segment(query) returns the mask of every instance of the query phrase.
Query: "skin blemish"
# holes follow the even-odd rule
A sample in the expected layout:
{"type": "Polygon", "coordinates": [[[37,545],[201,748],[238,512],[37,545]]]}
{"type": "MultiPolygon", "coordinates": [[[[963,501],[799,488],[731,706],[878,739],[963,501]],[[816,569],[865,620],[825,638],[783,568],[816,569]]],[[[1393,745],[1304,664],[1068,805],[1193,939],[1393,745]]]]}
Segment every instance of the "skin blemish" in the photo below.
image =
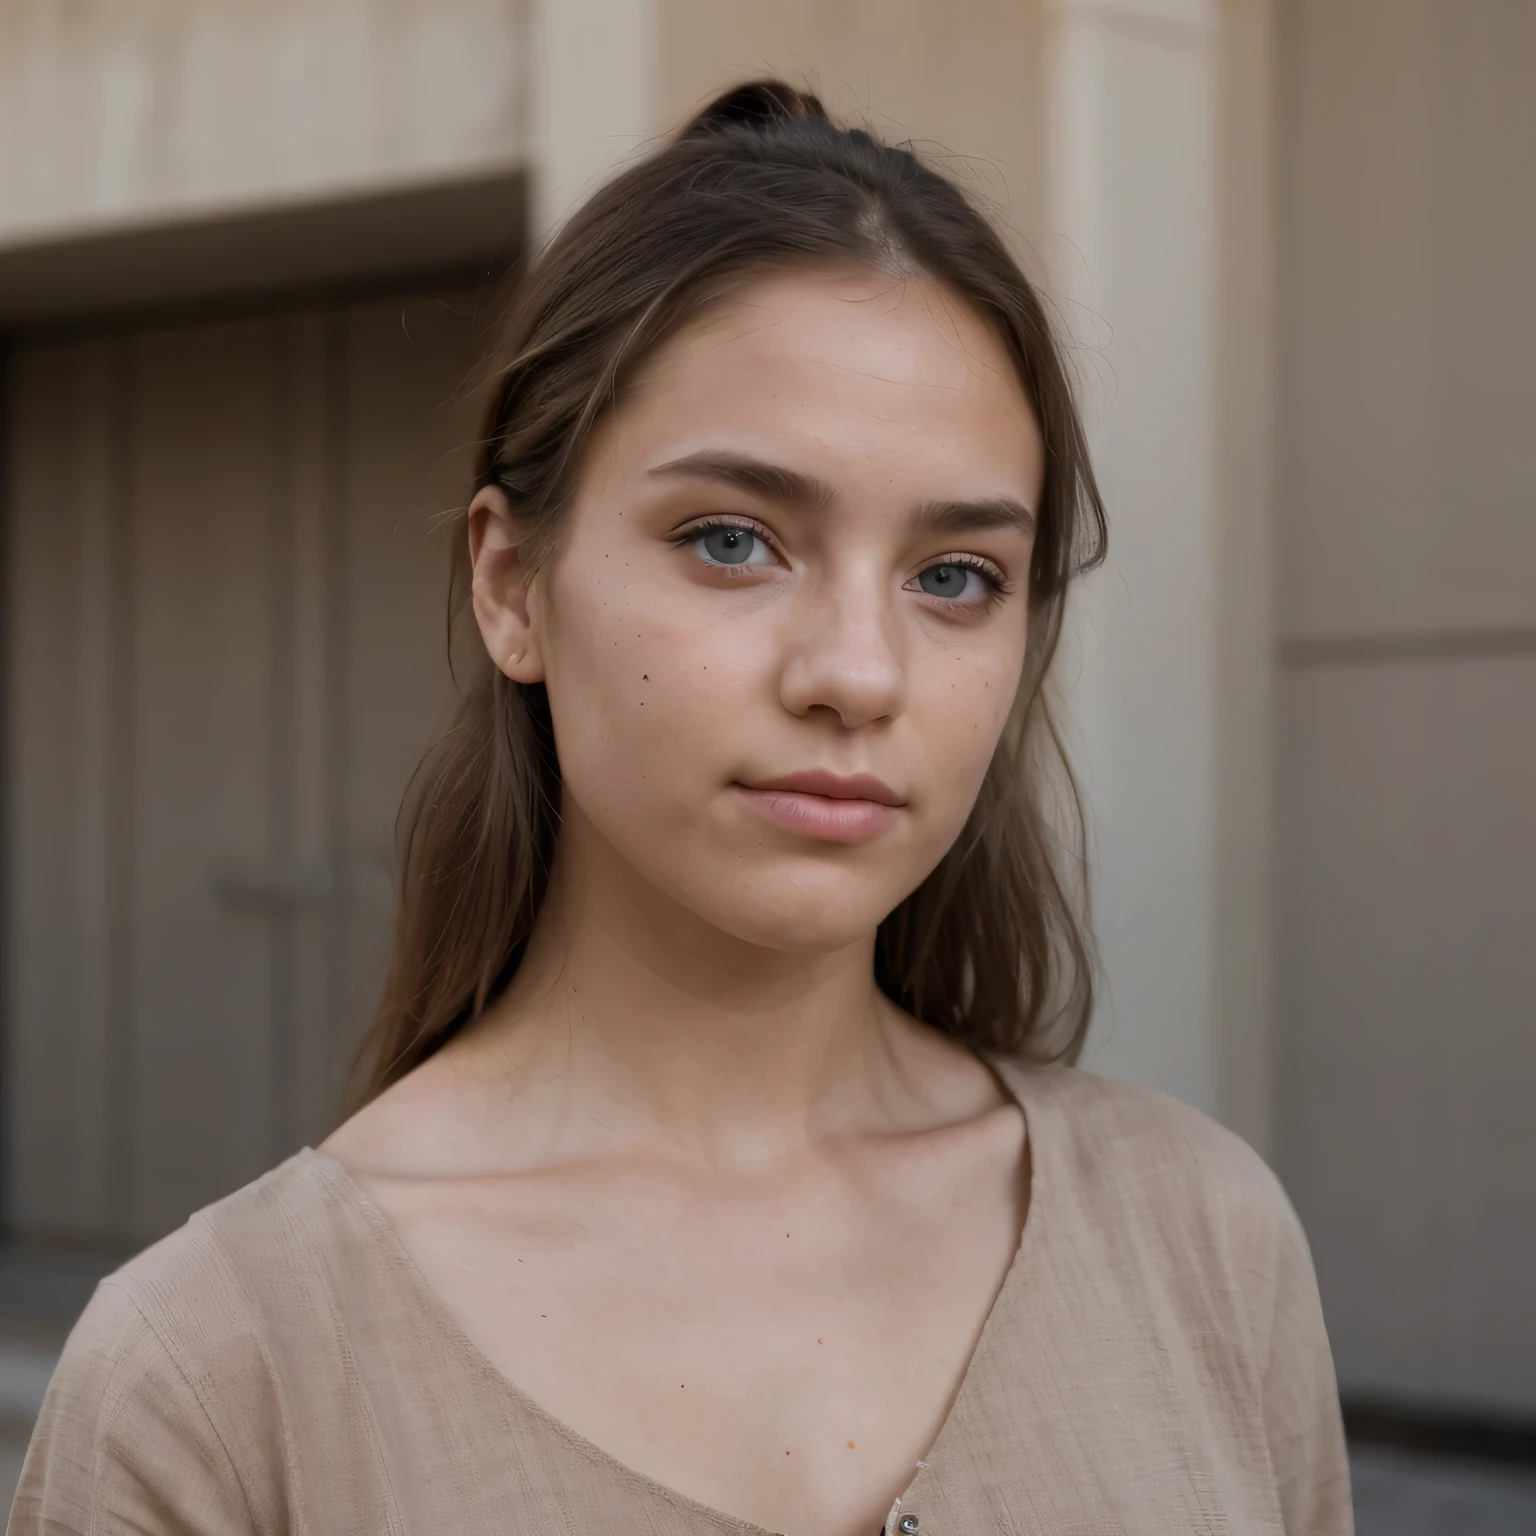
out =
{"type": "Polygon", "coordinates": [[[643,674],[642,680],[648,680],[648,674],[643,674]]]}
{"type": "Polygon", "coordinates": [[[851,1440],[847,1442],[847,1448],[851,1449],[855,1449],[855,1443],[851,1440]]]}
{"type": "Polygon", "coordinates": [[[822,1345],[824,1341],[819,1336],[817,1340],[818,1345],[822,1345]]]}

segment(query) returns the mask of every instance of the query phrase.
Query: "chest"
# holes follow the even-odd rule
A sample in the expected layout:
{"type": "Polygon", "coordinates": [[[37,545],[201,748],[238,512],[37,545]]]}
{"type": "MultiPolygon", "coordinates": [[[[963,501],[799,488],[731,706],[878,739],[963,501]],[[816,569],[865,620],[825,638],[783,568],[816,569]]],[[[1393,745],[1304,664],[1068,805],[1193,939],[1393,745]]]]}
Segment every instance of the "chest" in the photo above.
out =
{"type": "Polygon", "coordinates": [[[658,1486],[770,1530],[872,1536],[938,1436],[1016,1248],[1021,1218],[1014,1179],[1003,1175],[947,1185],[947,1198],[934,1201],[926,1189],[831,1175],[794,1184],[700,1190],[657,1179],[467,1190],[425,1208],[396,1201],[391,1218],[428,1281],[478,1350],[540,1411],[658,1486]]]}
{"type": "MultiPolygon", "coordinates": [[[[1230,1395],[1231,1371],[1214,1374],[1178,1333],[1127,1335],[1121,1316],[1058,1286],[1049,1266],[1036,1263],[1011,1277],[940,1437],[920,1452],[927,1465],[916,1476],[910,1459],[890,1474],[829,1457],[818,1465],[802,1453],[809,1436],[792,1440],[782,1473],[755,1475],[774,1458],[751,1455],[755,1424],[736,1396],[716,1412],[689,1422],[658,1408],[654,1416],[669,1427],[652,1442],[595,1442],[568,1403],[563,1418],[469,1363],[457,1341],[440,1334],[408,1385],[377,1355],[359,1354],[369,1413],[360,1416],[338,1401],[303,1418],[326,1427],[297,1441],[286,1507],[296,1536],[447,1531],[518,1536],[554,1531],[665,1531],[671,1536],[817,1536],[826,1531],[876,1536],[900,1484],[903,1513],[917,1519],[923,1536],[1282,1536],[1258,1403],[1230,1395]],[[683,1437],[684,1453],[647,1465],[643,1452],[653,1442],[665,1458],[674,1435],[683,1437]],[[688,1446],[707,1447],[722,1465],[686,1453],[688,1446]]],[[[615,1402],[652,1403],[627,1389],[615,1402]]],[[[622,1436],[633,1407],[612,1430],[622,1436]]]]}

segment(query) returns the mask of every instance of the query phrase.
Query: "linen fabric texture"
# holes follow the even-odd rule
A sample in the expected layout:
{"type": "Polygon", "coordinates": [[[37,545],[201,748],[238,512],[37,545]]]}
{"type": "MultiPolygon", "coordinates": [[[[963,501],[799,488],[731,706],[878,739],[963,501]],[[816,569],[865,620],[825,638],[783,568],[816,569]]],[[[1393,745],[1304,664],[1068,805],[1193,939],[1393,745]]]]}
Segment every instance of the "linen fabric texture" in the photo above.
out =
{"type": "MultiPolygon", "coordinates": [[[[307,1149],[191,1220],[102,1282],[67,1342],[35,1430],[8,1525],[9,1536],[225,1536],[257,1532],[312,1536],[550,1536],[620,1531],[629,1536],[770,1536],[623,1465],[524,1395],[471,1344],[379,1211],[334,1160],[307,1149]]],[[[1347,1536],[1352,1530],[1347,1468],[1334,1376],[1311,1260],[1299,1222],[1273,1174],[1241,1140],[1175,1100],[1069,1068],[1032,1068],[994,1057],[992,1066],[1023,1108],[1031,1152],[1031,1199],[1022,1239],[940,1435],[885,1526],[916,1514],[922,1536],[1347,1536]]]]}

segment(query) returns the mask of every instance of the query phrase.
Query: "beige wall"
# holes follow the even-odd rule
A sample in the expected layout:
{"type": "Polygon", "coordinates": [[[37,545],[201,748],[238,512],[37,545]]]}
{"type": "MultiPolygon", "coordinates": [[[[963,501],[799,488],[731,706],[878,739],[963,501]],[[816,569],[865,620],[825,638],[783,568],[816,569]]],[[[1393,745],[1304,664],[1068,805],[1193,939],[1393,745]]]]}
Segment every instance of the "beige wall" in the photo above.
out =
{"type": "Polygon", "coordinates": [[[1216,808],[1215,1006],[1217,1021],[1217,1099],[1222,1119],[1270,1157],[1275,1149],[1273,1100],[1275,637],[1273,496],[1276,339],[1275,73],[1276,0],[1221,0],[1217,82],[1216,437],[1216,808]]]}
{"type": "Polygon", "coordinates": [[[877,0],[790,0],[770,5],[744,0],[534,0],[530,30],[530,143],[536,183],[534,227],[546,233],[608,172],[678,125],[714,93],[741,80],[774,73],[815,90],[834,112],[852,121],[867,120],[886,137],[914,139],[990,203],[1021,239],[1040,228],[1043,103],[1040,87],[1042,10],[1039,0],[907,0],[896,6],[877,0]]]}
{"type": "Polygon", "coordinates": [[[278,0],[236,4],[184,0],[11,0],[0,9],[0,248],[95,230],[378,190],[423,181],[480,177],[518,165],[525,152],[523,75],[526,67],[522,0],[278,0]]]}
{"type": "Polygon", "coordinates": [[[1228,510],[1219,503],[1217,86],[1222,17],[1212,0],[1053,0],[1047,65],[1047,223],[1055,256],[1052,279],[1073,339],[1094,454],[1111,521],[1110,558],[1080,592],[1061,674],[1093,825],[1097,922],[1105,975],[1086,1060],[1096,1068],[1156,1086],[1212,1113],[1226,1115],[1220,1069],[1222,1032],[1251,1022],[1220,1018],[1217,938],[1226,904],[1219,880],[1219,698],[1218,531],[1228,510]]]}
{"type": "Polygon", "coordinates": [[[1350,1388],[1529,1410],[1536,1406],[1536,1331],[1529,1309],[1536,1256],[1536,523],[1536,465],[1529,448],[1536,407],[1536,173],[1530,151],[1536,140],[1536,7],[1485,0],[1300,0],[1283,11],[1282,331],[1276,532],[1281,630],[1279,992],[1276,1037],[1280,1166],[1312,1237],[1342,1380],[1350,1388]]]}
{"type": "Polygon", "coordinates": [[[673,126],[726,84],[763,74],[777,74],[817,91],[833,111],[852,121],[867,119],[885,138],[915,140],[919,148],[988,199],[1021,237],[1041,229],[1044,118],[1040,81],[1043,20],[1039,0],[902,0],[788,0],[768,6],[752,0],[658,0],[658,124],[673,126]]]}

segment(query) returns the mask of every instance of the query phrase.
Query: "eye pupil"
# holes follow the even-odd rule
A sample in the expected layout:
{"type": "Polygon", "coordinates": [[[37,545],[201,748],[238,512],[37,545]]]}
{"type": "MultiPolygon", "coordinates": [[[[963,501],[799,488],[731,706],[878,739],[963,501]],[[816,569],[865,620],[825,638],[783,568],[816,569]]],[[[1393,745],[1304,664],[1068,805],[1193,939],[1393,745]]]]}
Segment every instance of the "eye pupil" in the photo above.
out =
{"type": "Polygon", "coordinates": [[[704,548],[711,559],[722,564],[744,564],[752,553],[756,537],[750,530],[727,526],[709,530],[703,537],[704,548]]]}
{"type": "Polygon", "coordinates": [[[952,598],[962,595],[966,586],[968,571],[966,566],[951,564],[939,564],[924,569],[919,576],[919,583],[923,590],[931,595],[952,598]]]}

